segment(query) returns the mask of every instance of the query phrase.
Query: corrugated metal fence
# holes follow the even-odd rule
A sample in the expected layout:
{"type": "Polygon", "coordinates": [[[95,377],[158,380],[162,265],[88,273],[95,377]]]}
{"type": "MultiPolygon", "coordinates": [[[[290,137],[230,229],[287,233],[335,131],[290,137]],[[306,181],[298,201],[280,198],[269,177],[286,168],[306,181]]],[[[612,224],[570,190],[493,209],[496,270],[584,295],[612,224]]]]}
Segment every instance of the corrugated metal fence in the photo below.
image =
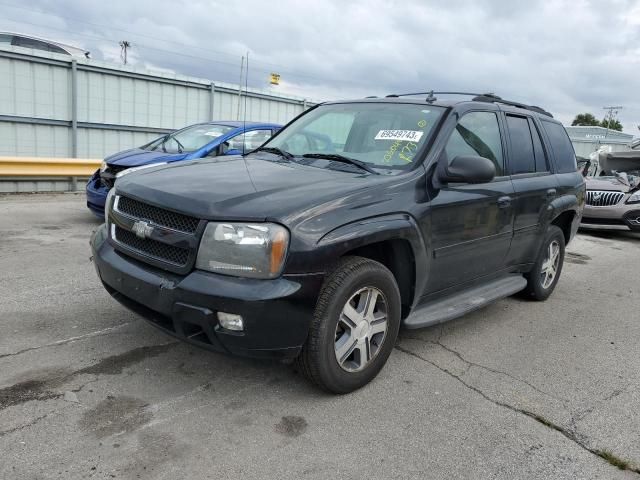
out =
{"type": "MultiPolygon", "coordinates": [[[[99,158],[118,151],[140,145],[174,129],[198,122],[212,120],[231,120],[243,117],[245,99],[238,100],[238,86],[174,74],[157,72],[82,59],[73,59],[67,56],[15,47],[0,50],[0,156],[25,156],[99,158]]],[[[311,105],[304,99],[251,89],[246,92],[246,120],[285,123],[311,105]]]]}

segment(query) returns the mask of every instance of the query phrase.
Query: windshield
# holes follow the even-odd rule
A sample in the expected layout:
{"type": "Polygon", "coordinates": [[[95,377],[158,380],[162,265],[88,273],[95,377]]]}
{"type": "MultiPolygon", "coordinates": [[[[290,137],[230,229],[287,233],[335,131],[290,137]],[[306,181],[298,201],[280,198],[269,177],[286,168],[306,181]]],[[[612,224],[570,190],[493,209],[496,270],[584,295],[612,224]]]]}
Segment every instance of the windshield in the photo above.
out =
{"type": "Polygon", "coordinates": [[[200,124],[188,127],[158,139],[142,147],[143,149],[153,151],[157,150],[172,153],[192,152],[199,149],[235,128],[230,126],[213,124],[200,124]]]}
{"type": "Polygon", "coordinates": [[[278,149],[298,157],[305,155],[316,157],[338,155],[366,163],[368,167],[391,170],[410,169],[417,154],[428,140],[431,132],[444,110],[440,107],[416,104],[376,103],[323,104],[297,120],[264,145],[263,148],[278,149]]]}

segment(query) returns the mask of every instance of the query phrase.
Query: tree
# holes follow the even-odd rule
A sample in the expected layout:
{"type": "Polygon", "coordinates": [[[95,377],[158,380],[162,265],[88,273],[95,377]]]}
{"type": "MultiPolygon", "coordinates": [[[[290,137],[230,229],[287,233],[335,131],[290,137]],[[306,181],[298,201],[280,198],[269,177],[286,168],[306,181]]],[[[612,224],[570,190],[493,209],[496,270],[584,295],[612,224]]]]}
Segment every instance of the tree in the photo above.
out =
{"type": "Polygon", "coordinates": [[[610,119],[604,118],[600,125],[605,128],[607,128],[607,127],[612,130],[621,131],[623,130],[623,127],[621,123],[616,119],[610,119]]]}
{"type": "Polygon", "coordinates": [[[597,120],[593,114],[589,113],[582,113],[577,115],[572,122],[571,126],[601,126],[601,123],[597,120]]]}

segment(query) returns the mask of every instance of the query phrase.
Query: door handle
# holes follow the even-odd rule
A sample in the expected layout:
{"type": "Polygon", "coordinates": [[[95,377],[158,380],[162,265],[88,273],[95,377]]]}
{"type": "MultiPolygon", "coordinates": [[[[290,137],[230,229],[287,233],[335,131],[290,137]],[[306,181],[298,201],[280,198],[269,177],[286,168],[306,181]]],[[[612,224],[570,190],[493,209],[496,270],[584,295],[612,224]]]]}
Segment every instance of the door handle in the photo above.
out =
{"type": "Polygon", "coordinates": [[[556,196],[557,192],[558,191],[554,188],[552,188],[547,190],[546,195],[547,198],[553,198],[556,196]]]}
{"type": "Polygon", "coordinates": [[[511,206],[512,199],[508,196],[504,196],[499,198],[498,197],[497,203],[500,209],[501,208],[507,208],[511,206]]]}

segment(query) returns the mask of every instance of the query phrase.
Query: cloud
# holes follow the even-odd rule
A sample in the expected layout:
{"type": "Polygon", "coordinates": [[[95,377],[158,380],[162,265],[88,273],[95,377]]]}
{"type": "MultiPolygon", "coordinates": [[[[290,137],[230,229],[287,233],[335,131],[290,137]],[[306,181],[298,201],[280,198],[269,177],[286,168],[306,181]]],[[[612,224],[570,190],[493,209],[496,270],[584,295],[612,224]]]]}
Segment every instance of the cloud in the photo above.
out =
{"type": "Polygon", "coordinates": [[[345,2],[341,0],[205,1],[148,0],[99,2],[81,2],[77,0],[31,0],[28,7],[4,8],[6,13],[0,21],[26,31],[79,44],[92,51],[94,58],[119,59],[118,40],[128,39],[132,44],[133,61],[186,74],[237,84],[241,57],[249,51],[250,85],[267,88],[269,72],[281,73],[282,83],[276,90],[318,100],[431,89],[448,90],[490,91],[514,100],[533,103],[548,109],[566,123],[577,113],[589,111],[602,118],[604,105],[624,105],[618,116],[629,133],[638,133],[640,110],[637,94],[640,48],[640,0],[551,0],[540,2],[517,0],[356,0],[345,2]]]}

